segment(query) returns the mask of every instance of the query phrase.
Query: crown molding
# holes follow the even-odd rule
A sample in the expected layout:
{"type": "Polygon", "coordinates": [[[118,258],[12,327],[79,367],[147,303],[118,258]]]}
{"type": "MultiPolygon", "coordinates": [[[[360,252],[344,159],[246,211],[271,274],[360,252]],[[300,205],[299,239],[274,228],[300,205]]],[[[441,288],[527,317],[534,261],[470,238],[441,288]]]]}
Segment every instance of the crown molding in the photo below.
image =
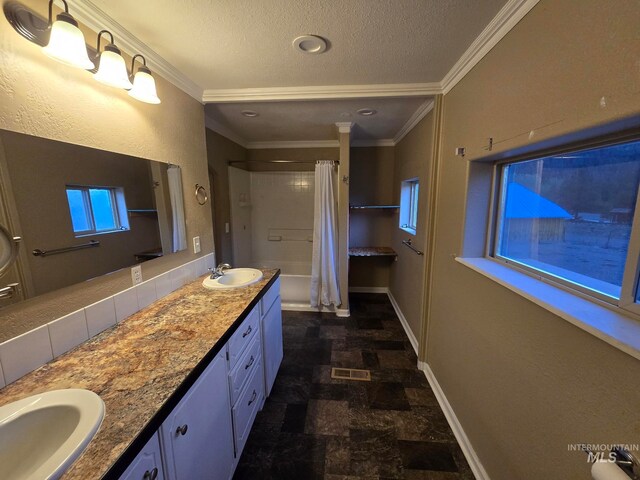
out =
{"type": "Polygon", "coordinates": [[[440,82],[432,83],[382,84],[360,85],[314,86],[294,87],[250,88],[238,89],[205,89],[202,96],[203,103],[229,103],[240,102],[308,100],[331,99],[366,98],[429,96],[441,93],[441,87],[440,82]]]}
{"type": "Polygon", "coordinates": [[[119,48],[131,55],[138,53],[144,56],[150,69],[201,103],[203,89],[131,33],[125,28],[88,0],[74,0],[72,7],[72,12],[75,18],[88,27],[96,32],[105,29],[109,30],[114,36],[119,48]]]}
{"type": "Polygon", "coordinates": [[[222,125],[213,119],[205,115],[205,127],[223,136],[244,148],[248,148],[249,143],[244,139],[228,128],[222,125]]]}
{"type": "Polygon", "coordinates": [[[433,108],[435,103],[433,99],[429,99],[422,104],[414,113],[404,125],[397,133],[393,139],[394,145],[398,143],[421,121],[433,108]]]}
{"type": "Polygon", "coordinates": [[[441,93],[446,94],[461,80],[465,77],[474,66],[517,24],[540,0],[509,0],[480,34],[445,76],[440,83],[441,87],[441,93]]]}
{"type": "Polygon", "coordinates": [[[370,140],[353,140],[349,146],[359,148],[362,147],[392,147],[396,145],[396,142],[392,139],[374,139],[370,140]]]}
{"type": "Polygon", "coordinates": [[[251,149],[280,149],[303,148],[338,148],[339,144],[338,140],[312,140],[310,141],[274,141],[252,142],[247,143],[246,148],[251,149]]]}

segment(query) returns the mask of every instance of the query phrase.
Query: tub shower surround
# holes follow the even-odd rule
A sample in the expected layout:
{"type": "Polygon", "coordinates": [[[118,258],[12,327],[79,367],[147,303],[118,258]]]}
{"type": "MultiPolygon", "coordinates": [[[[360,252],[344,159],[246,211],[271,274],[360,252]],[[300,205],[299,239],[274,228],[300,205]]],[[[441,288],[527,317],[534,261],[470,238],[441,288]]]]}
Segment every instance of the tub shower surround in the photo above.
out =
{"type": "Polygon", "coordinates": [[[62,477],[66,480],[75,479],[102,478],[134,441],[138,447],[148,440],[171,410],[188,390],[231,335],[280,274],[278,270],[264,270],[262,281],[244,288],[215,291],[204,289],[200,278],[144,308],[113,328],[106,330],[78,347],[0,390],[0,406],[37,393],[56,389],[80,388],[98,393],[105,403],[106,411],[102,426],[83,454],[62,477]]]}

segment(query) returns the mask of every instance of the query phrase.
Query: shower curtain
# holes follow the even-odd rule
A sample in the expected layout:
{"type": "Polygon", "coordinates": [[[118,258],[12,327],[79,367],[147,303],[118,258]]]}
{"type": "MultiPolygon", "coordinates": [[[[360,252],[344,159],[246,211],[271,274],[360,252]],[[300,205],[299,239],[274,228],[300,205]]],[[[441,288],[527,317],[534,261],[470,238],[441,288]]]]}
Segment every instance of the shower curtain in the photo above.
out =
{"type": "Polygon", "coordinates": [[[172,215],[173,249],[173,253],[183,250],[187,248],[187,244],[184,209],[184,201],[181,176],[181,169],[177,166],[172,165],[168,168],[167,172],[170,198],[172,215]]]}
{"type": "Polygon", "coordinates": [[[311,295],[310,302],[312,307],[336,305],[341,305],[337,268],[338,263],[336,205],[334,193],[333,177],[334,161],[317,161],[315,168],[315,192],[313,246],[311,286],[311,295]]]}

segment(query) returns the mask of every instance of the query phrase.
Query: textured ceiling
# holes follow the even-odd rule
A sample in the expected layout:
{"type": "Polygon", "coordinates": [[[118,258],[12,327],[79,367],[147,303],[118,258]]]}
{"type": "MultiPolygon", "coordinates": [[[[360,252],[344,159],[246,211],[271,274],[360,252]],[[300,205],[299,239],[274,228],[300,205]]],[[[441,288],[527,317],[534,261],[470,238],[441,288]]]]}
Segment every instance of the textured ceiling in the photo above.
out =
{"type": "Polygon", "coordinates": [[[206,115],[225,128],[241,136],[246,142],[335,140],[337,136],[335,122],[351,122],[355,123],[352,133],[353,140],[393,139],[404,125],[427,99],[416,97],[408,98],[385,98],[346,100],[329,100],[285,102],[233,103],[205,105],[206,115]],[[377,110],[377,114],[369,117],[358,115],[356,111],[363,108],[370,108],[377,110]],[[252,110],[259,113],[258,117],[248,118],[241,114],[241,110],[252,110]]]}
{"type": "MultiPolygon", "coordinates": [[[[203,90],[285,87],[316,87],[348,85],[439,83],[476,38],[505,4],[506,0],[184,0],[90,0],[100,9],[166,60],[203,90]],[[328,40],[330,48],[322,55],[305,55],[291,47],[294,38],[305,34],[319,35],[328,40]]],[[[280,102],[253,104],[208,104],[206,110],[207,116],[236,136],[250,142],[313,140],[336,140],[335,121],[355,121],[353,137],[360,140],[393,139],[424,102],[426,98],[388,98],[376,99],[280,102]],[[355,109],[370,107],[380,112],[368,118],[355,115],[355,109]],[[253,109],[261,114],[252,120],[239,115],[241,109],[253,109]]]]}
{"type": "Polygon", "coordinates": [[[439,82],[506,2],[506,0],[270,0],[92,0],[92,2],[178,69],[203,89],[233,89],[237,88],[439,82]],[[330,48],[322,55],[305,55],[294,50],[291,45],[294,38],[305,33],[319,35],[329,40],[330,48]]]}

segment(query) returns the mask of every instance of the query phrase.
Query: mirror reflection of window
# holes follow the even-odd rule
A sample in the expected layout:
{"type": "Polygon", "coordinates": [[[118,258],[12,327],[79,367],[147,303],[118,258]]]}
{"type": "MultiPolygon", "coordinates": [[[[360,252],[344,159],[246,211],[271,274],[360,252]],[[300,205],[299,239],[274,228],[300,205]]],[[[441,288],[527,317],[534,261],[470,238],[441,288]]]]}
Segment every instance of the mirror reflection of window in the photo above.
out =
{"type": "Polygon", "coordinates": [[[126,214],[126,203],[123,188],[105,187],[73,186],[67,186],[67,196],[74,234],[78,237],[99,233],[105,233],[129,230],[129,226],[126,214]]]}

